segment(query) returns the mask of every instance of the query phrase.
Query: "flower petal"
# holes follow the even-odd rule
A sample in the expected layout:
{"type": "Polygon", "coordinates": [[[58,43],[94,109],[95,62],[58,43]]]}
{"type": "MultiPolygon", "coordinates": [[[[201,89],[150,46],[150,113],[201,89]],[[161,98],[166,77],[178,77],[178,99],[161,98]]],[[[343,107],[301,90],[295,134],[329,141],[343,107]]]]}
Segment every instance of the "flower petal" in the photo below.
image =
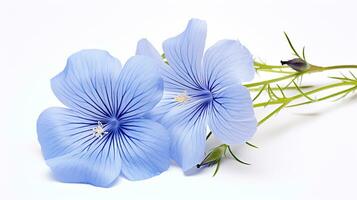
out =
{"type": "Polygon", "coordinates": [[[162,59],[159,53],[147,39],[140,39],[137,44],[136,55],[141,55],[150,57],[159,61],[162,62],[162,59]]]}
{"type": "Polygon", "coordinates": [[[83,183],[90,184],[101,187],[110,187],[119,176],[121,169],[121,159],[116,145],[115,140],[111,139],[115,134],[109,134],[98,140],[95,145],[86,149],[77,150],[71,153],[67,154],[47,160],[46,161],[49,167],[50,167],[55,178],[63,182],[72,183],[83,183]]]}
{"type": "Polygon", "coordinates": [[[61,102],[70,108],[94,117],[104,117],[113,112],[114,108],[111,102],[117,98],[113,94],[113,86],[118,76],[121,69],[121,64],[117,59],[111,56],[108,52],[100,50],[84,50],[70,56],[63,72],[54,77],[51,81],[52,90],[61,102]]]}
{"type": "Polygon", "coordinates": [[[235,83],[236,82],[243,82],[253,80],[255,72],[253,65],[253,61],[252,56],[248,50],[239,41],[233,40],[221,40],[208,49],[205,54],[203,61],[203,65],[205,69],[205,82],[208,88],[213,88],[217,84],[231,80],[235,83]]]}
{"type": "Polygon", "coordinates": [[[202,63],[202,59],[205,43],[207,28],[205,22],[197,19],[191,19],[185,31],[179,35],[175,37],[171,38],[167,40],[163,43],[163,47],[165,54],[170,66],[173,70],[174,73],[171,73],[173,81],[186,87],[193,88],[200,88],[201,83],[202,63]]]}
{"type": "Polygon", "coordinates": [[[55,177],[59,180],[65,182],[82,183],[86,183],[98,186],[105,187],[110,186],[113,181],[119,176],[121,167],[121,161],[119,152],[115,142],[115,138],[114,134],[106,134],[101,138],[93,136],[93,128],[99,123],[95,120],[91,119],[77,111],[65,108],[49,108],[42,113],[38,119],[37,126],[38,137],[43,154],[55,177]]]}
{"type": "Polygon", "coordinates": [[[187,171],[198,164],[203,160],[204,156],[205,145],[206,127],[206,110],[200,102],[190,102],[188,103],[179,105],[175,107],[163,117],[162,122],[165,126],[169,128],[171,143],[170,151],[171,153],[171,158],[174,159],[179,166],[182,167],[183,171],[187,171]]]}
{"type": "Polygon", "coordinates": [[[160,75],[158,65],[154,60],[146,56],[134,56],[128,60],[120,74],[115,90],[117,91],[117,101],[113,103],[117,109],[116,112],[116,116],[121,120],[128,120],[134,118],[138,118],[142,116],[152,109],[160,100],[162,96],[163,90],[163,81],[160,75]]]}
{"type": "Polygon", "coordinates": [[[146,39],[141,39],[138,43],[136,53],[138,55],[143,55],[148,56],[152,58],[158,62],[160,66],[160,73],[164,81],[164,89],[163,96],[161,100],[146,116],[156,121],[158,121],[173,107],[178,103],[174,101],[174,97],[185,91],[191,86],[186,85],[180,81],[180,78],[172,68],[165,63],[157,51],[150,42],[146,39]]]}
{"type": "Polygon", "coordinates": [[[209,117],[209,126],[215,135],[225,143],[230,144],[240,144],[245,142],[253,136],[256,131],[257,123],[252,105],[252,101],[249,92],[245,87],[239,84],[235,84],[228,87],[223,88],[217,91],[214,95],[212,106],[212,112],[209,117]]]}
{"type": "Polygon", "coordinates": [[[164,91],[163,94],[163,96],[161,100],[152,110],[147,113],[146,117],[147,117],[155,121],[160,121],[164,115],[168,112],[179,103],[174,100],[174,99],[177,94],[169,91],[164,91]]]}
{"type": "Polygon", "coordinates": [[[139,180],[149,178],[160,174],[168,169],[170,163],[169,150],[169,136],[167,130],[159,123],[146,119],[136,119],[124,123],[121,126],[120,143],[119,143],[122,160],[122,172],[124,176],[131,180],[139,180]]]}
{"type": "Polygon", "coordinates": [[[65,108],[51,107],[42,112],[38,119],[37,124],[37,129],[38,139],[40,143],[43,155],[44,155],[45,159],[48,159],[66,154],[73,151],[78,148],[82,145],[91,143],[93,139],[92,133],[92,128],[96,127],[98,121],[87,116],[77,111],[65,108]]]}

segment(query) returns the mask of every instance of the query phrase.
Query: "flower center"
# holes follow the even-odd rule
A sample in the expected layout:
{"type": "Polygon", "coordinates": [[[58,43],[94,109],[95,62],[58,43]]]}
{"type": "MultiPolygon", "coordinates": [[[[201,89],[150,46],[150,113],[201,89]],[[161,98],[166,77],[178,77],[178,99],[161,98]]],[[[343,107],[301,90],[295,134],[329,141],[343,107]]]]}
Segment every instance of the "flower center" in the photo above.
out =
{"type": "Polygon", "coordinates": [[[115,117],[111,117],[113,118],[109,118],[107,123],[110,129],[113,130],[117,130],[120,126],[120,121],[115,117]]]}
{"type": "Polygon", "coordinates": [[[199,95],[200,99],[201,99],[205,102],[211,102],[213,98],[213,95],[211,91],[207,90],[202,90],[204,91],[201,91],[199,95]]]}

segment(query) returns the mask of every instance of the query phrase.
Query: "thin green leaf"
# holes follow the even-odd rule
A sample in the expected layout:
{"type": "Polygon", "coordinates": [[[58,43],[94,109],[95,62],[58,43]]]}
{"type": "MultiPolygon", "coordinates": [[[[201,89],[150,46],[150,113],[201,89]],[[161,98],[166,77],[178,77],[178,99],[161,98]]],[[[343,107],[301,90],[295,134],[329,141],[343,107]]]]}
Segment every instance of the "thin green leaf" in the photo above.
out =
{"type": "Polygon", "coordinates": [[[335,102],[340,100],[344,98],[353,91],[348,91],[350,92],[347,92],[341,96],[334,100],[333,101],[335,102]]]}
{"type": "Polygon", "coordinates": [[[286,38],[288,42],[290,47],[294,53],[297,57],[302,58],[300,56],[295,49],[291,41],[286,32],[284,32],[286,38]]]}
{"type": "Polygon", "coordinates": [[[305,102],[299,103],[287,106],[288,108],[293,107],[295,107],[303,105],[310,104],[315,102],[317,101],[307,101],[305,102]]]}
{"type": "Polygon", "coordinates": [[[269,100],[274,100],[274,98],[270,91],[270,84],[268,84],[267,87],[267,93],[269,97],[269,100]]]}
{"type": "Polygon", "coordinates": [[[298,77],[299,85],[301,85],[303,80],[303,75],[305,74],[302,74],[298,77]]]}
{"type": "Polygon", "coordinates": [[[275,114],[276,114],[286,106],[288,102],[285,102],[283,103],[277,108],[272,112],[265,117],[261,120],[258,122],[258,126],[262,124],[270,118],[275,114]]]}
{"type": "Polygon", "coordinates": [[[284,99],[285,97],[286,99],[286,96],[281,88],[278,84],[276,84],[284,99]]]}
{"type": "Polygon", "coordinates": [[[265,88],[266,88],[267,84],[264,84],[263,86],[258,93],[253,99],[253,102],[261,95],[265,88]]]}
{"type": "Polygon", "coordinates": [[[300,103],[287,106],[288,107],[293,107],[309,104],[325,100],[338,96],[343,95],[346,93],[352,92],[353,91],[357,89],[357,86],[352,86],[354,87],[351,87],[347,89],[331,94],[314,100],[315,101],[308,101],[300,103]]]}
{"type": "Polygon", "coordinates": [[[266,102],[265,103],[264,109],[266,106],[269,106],[269,103],[273,101],[270,99],[266,102]]]}
{"type": "Polygon", "coordinates": [[[341,77],[332,77],[334,76],[328,78],[344,81],[347,82],[356,82],[356,80],[348,78],[345,76],[343,78],[341,77]]]}
{"type": "Polygon", "coordinates": [[[270,98],[270,99],[274,100],[281,99],[274,93],[275,92],[271,89],[270,84],[268,84],[268,89],[267,87],[268,91],[268,94],[270,98]]]}
{"type": "Polygon", "coordinates": [[[357,80],[357,78],[350,70],[349,72],[354,79],[357,80]]]}
{"type": "Polygon", "coordinates": [[[232,151],[229,145],[228,148],[228,149],[233,158],[238,162],[245,165],[250,165],[250,163],[245,162],[237,158],[233,152],[232,151]]]}
{"type": "Polygon", "coordinates": [[[300,75],[300,74],[298,71],[297,73],[287,85],[285,85],[284,90],[290,86],[294,80],[296,80],[300,75]]]}
{"type": "Polygon", "coordinates": [[[220,164],[221,160],[219,160],[216,165],[216,168],[214,173],[213,176],[214,177],[217,173],[220,167],[220,164]]]}
{"type": "Polygon", "coordinates": [[[347,76],[342,73],[341,74],[344,78],[349,79],[347,76]]]}
{"type": "Polygon", "coordinates": [[[298,91],[306,98],[311,101],[316,101],[310,97],[303,92],[296,83],[294,80],[293,83],[298,91]]]}

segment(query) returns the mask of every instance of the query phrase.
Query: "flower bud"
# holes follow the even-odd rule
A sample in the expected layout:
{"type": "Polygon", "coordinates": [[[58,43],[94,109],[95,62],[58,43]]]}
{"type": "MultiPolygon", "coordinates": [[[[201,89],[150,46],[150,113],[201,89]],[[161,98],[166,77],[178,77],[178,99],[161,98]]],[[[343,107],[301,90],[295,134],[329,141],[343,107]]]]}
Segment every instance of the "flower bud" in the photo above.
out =
{"type": "Polygon", "coordinates": [[[196,165],[197,168],[209,166],[211,166],[220,162],[222,157],[224,156],[228,146],[224,144],[213,149],[205,158],[201,163],[196,165]]]}
{"type": "Polygon", "coordinates": [[[286,61],[281,61],[281,65],[285,65],[285,64],[292,68],[293,69],[299,72],[301,72],[309,69],[310,67],[310,65],[304,60],[300,58],[296,58],[286,61]]]}

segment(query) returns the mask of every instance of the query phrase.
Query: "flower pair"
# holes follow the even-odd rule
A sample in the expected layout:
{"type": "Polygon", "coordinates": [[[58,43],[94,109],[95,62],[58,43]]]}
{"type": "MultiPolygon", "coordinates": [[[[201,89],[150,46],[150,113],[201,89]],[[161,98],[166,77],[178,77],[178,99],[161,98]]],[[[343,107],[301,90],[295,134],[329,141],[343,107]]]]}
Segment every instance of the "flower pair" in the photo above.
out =
{"type": "Polygon", "coordinates": [[[86,183],[104,187],[111,186],[121,174],[131,180],[139,180],[154,176],[168,169],[171,157],[186,171],[195,166],[203,160],[207,127],[226,144],[237,144],[245,142],[253,135],[256,129],[256,122],[248,90],[242,86],[240,82],[252,80],[254,73],[252,57],[248,50],[237,41],[223,40],[210,47],[203,56],[206,34],[206,23],[193,18],[189,23],[185,31],[176,37],[166,40],[163,44],[164,51],[168,64],[165,64],[158,53],[148,41],[144,39],[139,41],[136,56],[130,58],[122,69],[119,61],[104,51],[96,50],[84,50],[69,57],[65,70],[51,80],[52,89],[57,97],[67,108],[49,108],[40,115],[37,124],[38,139],[41,145],[43,154],[55,177],[64,182],[86,183]]]}

